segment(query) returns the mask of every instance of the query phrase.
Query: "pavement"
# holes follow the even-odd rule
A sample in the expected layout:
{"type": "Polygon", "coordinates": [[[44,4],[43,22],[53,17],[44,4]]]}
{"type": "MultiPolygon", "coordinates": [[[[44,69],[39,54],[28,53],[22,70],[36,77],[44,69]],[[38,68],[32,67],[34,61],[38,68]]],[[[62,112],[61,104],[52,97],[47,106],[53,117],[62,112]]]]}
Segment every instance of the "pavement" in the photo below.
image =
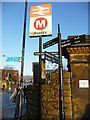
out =
{"type": "MultiPolygon", "coordinates": [[[[15,108],[16,107],[14,102],[13,104],[12,102],[13,98],[11,99],[9,99],[9,98],[12,93],[14,89],[13,88],[9,94],[8,90],[0,90],[0,120],[2,119],[3,120],[9,120],[10,118],[14,118],[15,108]]],[[[24,98],[22,101],[22,114],[23,116],[26,112],[26,103],[24,103],[24,98]]]]}

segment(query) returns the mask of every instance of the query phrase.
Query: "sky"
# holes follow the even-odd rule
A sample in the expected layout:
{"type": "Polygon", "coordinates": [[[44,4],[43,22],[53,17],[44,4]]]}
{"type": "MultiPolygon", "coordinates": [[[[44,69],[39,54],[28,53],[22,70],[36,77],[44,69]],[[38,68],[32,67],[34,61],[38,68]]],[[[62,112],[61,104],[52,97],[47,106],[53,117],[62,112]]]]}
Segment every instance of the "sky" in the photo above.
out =
{"type": "MultiPolygon", "coordinates": [[[[28,2],[27,7],[26,29],[25,50],[24,69],[24,75],[32,75],[32,62],[37,62],[39,61],[39,57],[34,55],[34,52],[38,52],[39,50],[39,37],[30,38],[29,35],[30,17],[30,7],[32,6],[46,4],[52,3],[52,36],[47,36],[42,38],[42,45],[49,40],[53,39],[53,38],[57,37],[58,28],[58,24],[60,25],[61,39],[67,39],[69,35],[70,36],[79,35],[85,34],[88,35],[88,2],[28,2]]],[[[7,57],[21,57],[22,55],[22,47],[23,35],[24,21],[25,7],[25,3],[23,2],[2,2],[2,52],[1,56],[6,55],[6,57],[3,57],[2,58],[2,64],[0,64],[0,68],[3,69],[3,67],[7,65],[14,66],[14,68],[20,72],[21,70],[21,63],[19,62],[6,62],[6,58],[7,57]]],[[[56,43],[55,45],[45,49],[42,49],[42,51],[55,52],[59,51],[58,50],[58,46],[56,43]]],[[[53,64],[47,62],[46,69],[48,64],[51,69],[55,64],[51,65],[53,64]]],[[[66,65],[67,63],[68,62],[64,59],[61,60],[63,60],[63,64],[66,65]]]]}

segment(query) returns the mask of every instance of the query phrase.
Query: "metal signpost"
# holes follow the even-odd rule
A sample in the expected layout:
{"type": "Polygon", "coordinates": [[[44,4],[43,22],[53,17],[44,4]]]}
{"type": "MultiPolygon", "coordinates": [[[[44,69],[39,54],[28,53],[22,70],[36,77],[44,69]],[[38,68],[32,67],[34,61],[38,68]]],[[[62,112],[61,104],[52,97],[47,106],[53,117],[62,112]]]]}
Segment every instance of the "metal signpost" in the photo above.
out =
{"type": "MultiPolygon", "coordinates": [[[[42,70],[41,65],[42,67],[41,55],[39,55],[39,78],[38,91],[38,99],[39,97],[38,102],[38,111],[39,115],[38,113],[38,119],[42,120],[41,119],[41,72],[42,72],[41,68],[42,70]]],[[[40,36],[39,39],[39,53],[43,52],[42,51],[42,36],[40,36]]]]}
{"type": "Polygon", "coordinates": [[[59,119],[62,120],[62,102],[61,98],[62,94],[62,89],[61,85],[62,81],[62,57],[61,44],[61,36],[59,24],[58,25],[58,40],[59,38],[58,47],[58,51],[59,55],[58,53],[59,57],[58,55],[59,59],[59,107],[60,105],[59,109],[60,107],[59,114],[59,119]]]}
{"type": "Polygon", "coordinates": [[[61,45],[61,36],[59,24],[58,25],[58,37],[55,38],[43,44],[43,49],[44,49],[53,45],[57,43],[58,43],[58,57],[48,52],[45,52],[45,59],[56,63],[59,64],[59,119],[62,120],[62,102],[61,97],[62,93],[61,89],[62,77],[62,58],[61,45]]]}

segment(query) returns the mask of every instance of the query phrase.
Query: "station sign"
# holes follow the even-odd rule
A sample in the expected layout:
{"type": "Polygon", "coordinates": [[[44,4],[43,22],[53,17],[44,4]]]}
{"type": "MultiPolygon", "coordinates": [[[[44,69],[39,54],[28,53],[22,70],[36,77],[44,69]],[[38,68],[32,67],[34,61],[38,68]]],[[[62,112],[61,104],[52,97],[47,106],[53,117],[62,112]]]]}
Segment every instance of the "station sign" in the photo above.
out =
{"type": "Polygon", "coordinates": [[[6,60],[6,62],[21,62],[22,58],[20,57],[7,57],[6,60]]]}
{"type": "Polygon", "coordinates": [[[41,36],[41,35],[44,36],[48,35],[52,35],[52,5],[50,4],[42,4],[44,5],[31,6],[30,13],[30,22],[29,35],[30,37],[41,36]]]}
{"type": "Polygon", "coordinates": [[[59,64],[59,58],[56,56],[50,53],[45,51],[45,59],[52,62],[52,63],[56,63],[59,64]]]}

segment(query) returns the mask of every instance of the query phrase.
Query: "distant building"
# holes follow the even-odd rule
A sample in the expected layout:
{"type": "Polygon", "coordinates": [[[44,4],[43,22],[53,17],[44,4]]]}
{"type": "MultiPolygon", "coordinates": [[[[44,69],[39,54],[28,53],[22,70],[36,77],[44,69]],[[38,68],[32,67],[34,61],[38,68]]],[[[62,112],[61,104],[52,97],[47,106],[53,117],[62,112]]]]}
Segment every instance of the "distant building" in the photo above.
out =
{"type": "Polygon", "coordinates": [[[0,87],[1,88],[3,84],[7,85],[8,87],[8,81],[10,81],[12,85],[14,83],[15,85],[18,81],[19,75],[18,73],[18,70],[8,70],[0,69],[0,83],[2,83],[2,85],[0,87]]]}

